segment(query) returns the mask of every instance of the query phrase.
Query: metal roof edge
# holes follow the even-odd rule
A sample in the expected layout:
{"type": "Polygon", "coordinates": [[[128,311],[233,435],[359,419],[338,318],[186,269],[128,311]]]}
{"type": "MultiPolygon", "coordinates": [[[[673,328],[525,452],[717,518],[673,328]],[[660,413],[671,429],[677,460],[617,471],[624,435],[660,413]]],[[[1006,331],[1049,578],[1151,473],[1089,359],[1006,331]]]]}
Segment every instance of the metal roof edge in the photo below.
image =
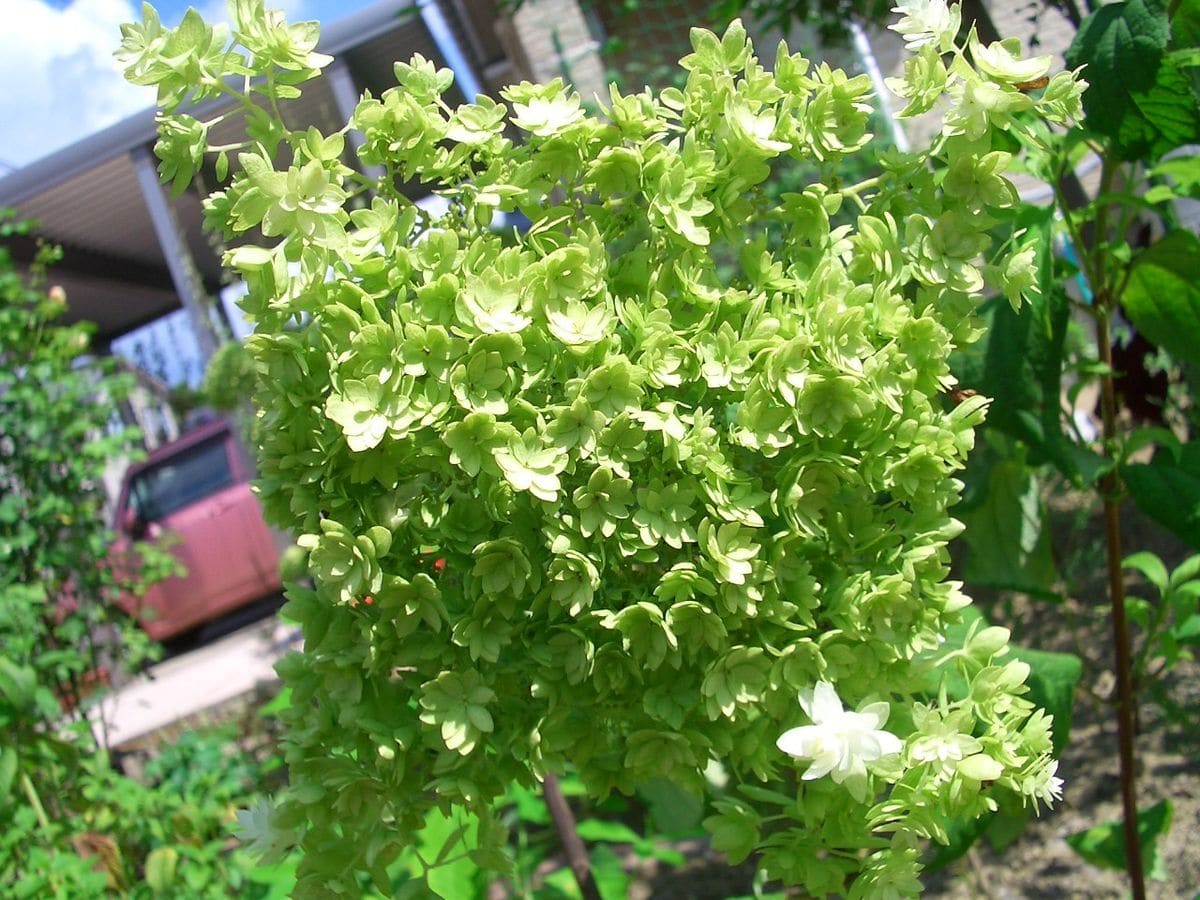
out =
{"type": "Polygon", "coordinates": [[[103,163],[155,138],[155,108],[151,107],[140,111],[82,139],[16,170],[0,180],[0,206],[16,205],[44,190],[103,163]]]}
{"type": "MultiPolygon", "coordinates": [[[[15,170],[0,179],[0,207],[16,205],[47,189],[156,139],[155,107],[148,107],[111,125],[15,170]]],[[[377,1],[323,27],[317,50],[333,57],[344,53],[418,17],[418,8],[414,0],[375,0],[377,1]]]]}
{"type": "Polygon", "coordinates": [[[318,49],[322,53],[334,56],[367,42],[384,33],[419,17],[418,4],[413,0],[377,0],[371,4],[334,21],[323,27],[318,49]]]}

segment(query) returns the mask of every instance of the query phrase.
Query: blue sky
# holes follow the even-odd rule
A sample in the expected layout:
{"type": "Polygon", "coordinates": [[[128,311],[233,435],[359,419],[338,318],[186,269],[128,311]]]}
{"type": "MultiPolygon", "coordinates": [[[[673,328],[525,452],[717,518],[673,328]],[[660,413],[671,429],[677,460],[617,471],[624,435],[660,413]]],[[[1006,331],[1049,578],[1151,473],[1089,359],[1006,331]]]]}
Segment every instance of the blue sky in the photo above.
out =
{"type": "MultiPolygon", "coordinates": [[[[125,84],[111,56],[120,41],[119,24],[140,18],[141,0],[0,0],[0,175],[72,143],[153,103],[153,90],[125,84]]],[[[313,19],[328,23],[369,4],[369,0],[268,0],[267,6],[284,9],[290,20],[313,19]]],[[[163,0],[154,4],[165,22],[175,25],[189,5],[195,6],[211,21],[225,18],[225,0],[163,0]]]]}

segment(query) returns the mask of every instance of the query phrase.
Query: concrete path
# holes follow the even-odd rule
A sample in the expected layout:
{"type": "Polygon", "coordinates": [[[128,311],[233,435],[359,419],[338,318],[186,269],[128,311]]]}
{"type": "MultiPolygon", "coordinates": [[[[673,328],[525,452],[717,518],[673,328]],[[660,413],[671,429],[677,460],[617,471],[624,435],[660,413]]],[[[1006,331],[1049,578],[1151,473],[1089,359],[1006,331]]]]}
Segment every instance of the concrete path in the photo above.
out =
{"type": "Polygon", "coordinates": [[[96,717],[102,715],[107,725],[108,747],[117,748],[184,718],[252,692],[259,684],[279,681],[272,665],[289,650],[301,648],[302,640],[298,626],[284,624],[273,615],[198,648],[166,660],[152,667],[109,696],[93,709],[93,729],[100,729],[96,717]]]}

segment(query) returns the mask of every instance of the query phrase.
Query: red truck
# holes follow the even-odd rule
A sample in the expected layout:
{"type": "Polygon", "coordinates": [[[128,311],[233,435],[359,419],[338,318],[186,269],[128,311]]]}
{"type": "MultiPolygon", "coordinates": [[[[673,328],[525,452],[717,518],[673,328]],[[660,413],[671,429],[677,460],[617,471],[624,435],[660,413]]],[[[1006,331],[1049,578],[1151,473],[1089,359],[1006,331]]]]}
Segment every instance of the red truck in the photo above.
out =
{"type": "Polygon", "coordinates": [[[152,585],[142,597],[122,597],[121,606],[138,617],[147,633],[157,641],[171,638],[238,608],[281,590],[278,541],[263,519],[259,504],[249,485],[252,470],[227,420],[214,420],[153,451],[145,461],[130,467],[123,480],[115,512],[118,539],[117,554],[127,551],[133,540],[151,539],[166,531],[179,537],[172,551],[187,573],[152,585]]]}

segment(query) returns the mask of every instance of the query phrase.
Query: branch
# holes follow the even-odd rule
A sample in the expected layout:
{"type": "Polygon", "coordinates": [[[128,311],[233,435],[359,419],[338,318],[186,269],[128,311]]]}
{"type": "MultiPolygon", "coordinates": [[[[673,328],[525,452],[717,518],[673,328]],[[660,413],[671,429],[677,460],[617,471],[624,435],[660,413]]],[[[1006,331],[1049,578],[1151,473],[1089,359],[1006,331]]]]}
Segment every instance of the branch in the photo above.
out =
{"type": "Polygon", "coordinates": [[[574,817],[566,801],[556,776],[548,773],[543,779],[543,792],[546,803],[571,868],[584,900],[602,900],[591,871],[586,849],[576,830],[574,817]]]}

